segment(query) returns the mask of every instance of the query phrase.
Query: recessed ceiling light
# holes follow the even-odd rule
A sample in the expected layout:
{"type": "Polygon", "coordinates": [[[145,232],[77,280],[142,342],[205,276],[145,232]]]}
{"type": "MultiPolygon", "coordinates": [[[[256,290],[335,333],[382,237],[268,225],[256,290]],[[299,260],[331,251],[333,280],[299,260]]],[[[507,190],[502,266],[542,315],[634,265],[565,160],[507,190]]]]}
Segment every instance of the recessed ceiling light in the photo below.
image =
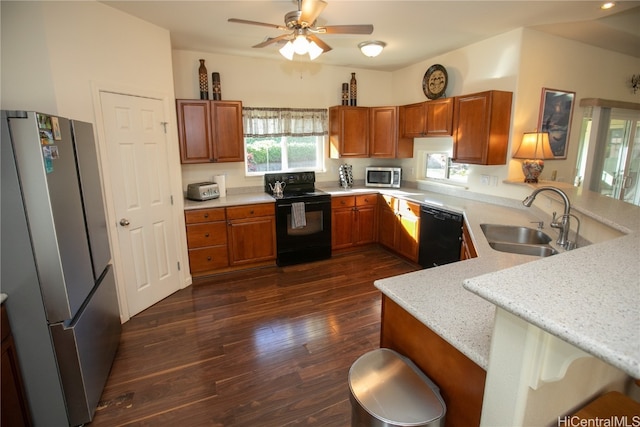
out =
{"type": "Polygon", "coordinates": [[[614,2],[605,2],[599,7],[603,10],[607,10],[612,8],[617,4],[614,2]]]}

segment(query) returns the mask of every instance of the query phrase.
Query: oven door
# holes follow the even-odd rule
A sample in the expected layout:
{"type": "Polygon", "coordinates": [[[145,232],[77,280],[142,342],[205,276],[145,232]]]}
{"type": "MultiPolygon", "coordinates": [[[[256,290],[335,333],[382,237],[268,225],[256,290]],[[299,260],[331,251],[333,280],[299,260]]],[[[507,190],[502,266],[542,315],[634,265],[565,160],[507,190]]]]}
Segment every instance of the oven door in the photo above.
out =
{"type": "Polygon", "coordinates": [[[330,198],[323,198],[319,200],[312,198],[304,199],[279,200],[276,205],[277,265],[288,265],[328,258],[331,256],[331,205],[330,198]],[[304,203],[304,221],[306,225],[299,227],[294,227],[292,221],[292,203],[304,203]]]}

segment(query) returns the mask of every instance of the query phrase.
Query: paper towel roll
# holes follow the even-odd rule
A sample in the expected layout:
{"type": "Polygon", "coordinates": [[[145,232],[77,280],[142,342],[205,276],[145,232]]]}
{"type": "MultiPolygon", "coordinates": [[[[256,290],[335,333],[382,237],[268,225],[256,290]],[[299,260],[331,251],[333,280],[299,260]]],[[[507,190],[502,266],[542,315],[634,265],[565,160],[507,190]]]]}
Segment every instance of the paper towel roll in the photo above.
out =
{"type": "Polygon", "coordinates": [[[226,190],[225,175],[215,175],[213,179],[214,183],[218,184],[218,188],[220,196],[221,197],[226,197],[226,190]]]}

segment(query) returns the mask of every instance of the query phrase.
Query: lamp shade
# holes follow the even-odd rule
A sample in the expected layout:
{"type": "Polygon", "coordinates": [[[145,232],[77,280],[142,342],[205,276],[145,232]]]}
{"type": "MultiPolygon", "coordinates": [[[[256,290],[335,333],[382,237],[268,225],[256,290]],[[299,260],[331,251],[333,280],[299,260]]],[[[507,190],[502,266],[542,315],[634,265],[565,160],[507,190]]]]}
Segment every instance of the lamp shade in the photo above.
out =
{"type": "Polygon", "coordinates": [[[523,138],[520,146],[512,158],[525,159],[522,166],[523,173],[525,176],[525,182],[530,183],[537,183],[539,175],[542,173],[544,166],[544,159],[553,159],[554,157],[549,141],[549,134],[546,132],[529,132],[523,134],[523,138]]]}
{"type": "Polygon", "coordinates": [[[375,57],[379,55],[382,51],[386,45],[384,42],[378,41],[368,41],[357,44],[363,54],[368,57],[375,57]]]}
{"type": "Polygon", "coordinates": [[[523,134],[523,138],[520,146],[513,157],[513,158],[524,159],[553,159],[554,157],[549,141],[549,134],[546,132],[528,132],[523,134]]]}

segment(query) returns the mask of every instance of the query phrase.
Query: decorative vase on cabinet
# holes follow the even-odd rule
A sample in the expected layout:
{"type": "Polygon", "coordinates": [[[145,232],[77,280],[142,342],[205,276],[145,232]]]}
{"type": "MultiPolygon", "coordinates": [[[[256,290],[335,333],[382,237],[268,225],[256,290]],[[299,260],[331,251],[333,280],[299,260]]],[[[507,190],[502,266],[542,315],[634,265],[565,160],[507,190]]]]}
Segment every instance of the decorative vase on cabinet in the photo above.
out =
{"type": "Polygon", "coordinates": [[[199,70],[199,78],[200,100],[206,100],[209,98],[208,89],[208,77],[207,70],[205,64],[205,59],[199,59],[200,63],[199,70]]]}
{"type": "Polygon", "coordinates": [[[357,106],[357,81],[355,77],[355,73],[351,73],[351,77],[349,87],[349,95],[350,101],[349,105],[352,106],[357,106]]]}

